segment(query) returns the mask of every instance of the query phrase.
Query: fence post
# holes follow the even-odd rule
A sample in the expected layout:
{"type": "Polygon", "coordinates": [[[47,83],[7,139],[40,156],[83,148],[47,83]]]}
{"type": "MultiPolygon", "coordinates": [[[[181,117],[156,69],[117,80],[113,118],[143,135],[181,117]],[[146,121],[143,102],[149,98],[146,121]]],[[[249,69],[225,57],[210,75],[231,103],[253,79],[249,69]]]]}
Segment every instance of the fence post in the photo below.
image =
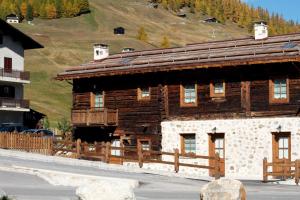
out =
{"type": "Polygon", "coordinates": [[[76,144],[76,148],[77,158],[80,158],[81,150],[81,140],[79,139],[77,139],[76,144]]]}
{"type": "Polygon", "coordinates": [[[105,148],[105,162],[108,163],[110,162],[110,153],[111,155],[110,146],[110,142],[107,142],[105,148]]]}
{"type": "Polygon", "coordinates": [[[287,161],[285,158],[283,161],[283,179],[285,182],[287,175],[287,161]]]}
{"type": "Polygon", "coordinates": [[[221,179],[220,178],[221,175],[220,174],[220,157],[218,153],[216,153],[215,156],[215,180],[221,179]]]}
{"type": "Polygon", "coordinates": [[[263,160],[263,182],[267,182],[268,180],[267,170],[268,170],[267,162],[267,158],[265,157],[263,160]]]}
{"type": "Polygon", "coordinates": [[[174,169],[177,174],[179,171],[179,149],[175,148],[177,149],[174,149],[174,169]]]}
{"type": "Polygon", "coordinates": [[[299,184],[300,171],[299,166],[300,168],[300,160],[298,159],[296,160],[295,161],[295,182],[298,186],[299,184]]]}
{"type": "Polygon", "coordinates": [[[138,157],[139,167],[142,168],[143,166],[143,155],[142,146],[140,145],[138,145],[138,157]]]}

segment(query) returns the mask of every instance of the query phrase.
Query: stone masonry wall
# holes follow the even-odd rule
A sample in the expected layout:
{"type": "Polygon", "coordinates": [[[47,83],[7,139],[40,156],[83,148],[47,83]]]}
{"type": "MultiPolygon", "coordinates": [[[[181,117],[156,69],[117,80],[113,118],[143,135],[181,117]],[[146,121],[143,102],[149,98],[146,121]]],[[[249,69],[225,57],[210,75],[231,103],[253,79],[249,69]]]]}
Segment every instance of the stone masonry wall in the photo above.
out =
{"type": "MultiPolygon", "coordinates": [[[[180,134],[191,133],[196,135],[196,155],[208,155],[209,147],[209,138],[208,133],[212,133],[212,129],[216,128],[216,133],[225,133],[225,176],[229,178],[248,179],[253,179],[262,180],[262,162],[264,157],[268,157],[268,161],[272,160],[272,132],[278,132],[277,128],[281,125],[281,132],[291,132],[291,160],[300,159],[300,118],[292,117],[286,117],[284,118],[266,118],[244,119],[220,120],[181,121],[170,121],[162,122],[162,151],[173,152],[174,148],[180,148],[180,134]]],[[[208,176],[208,170],[198,170],[193,172],[194,168],[188,168],[189,174],[198,173],[198,175],[208,176]]],[[[191,160],[186,159],[186,162],[194,162],[191,160]]],[[[201,161],[205,163],[208,164],[208,161],[201,161]]]]}

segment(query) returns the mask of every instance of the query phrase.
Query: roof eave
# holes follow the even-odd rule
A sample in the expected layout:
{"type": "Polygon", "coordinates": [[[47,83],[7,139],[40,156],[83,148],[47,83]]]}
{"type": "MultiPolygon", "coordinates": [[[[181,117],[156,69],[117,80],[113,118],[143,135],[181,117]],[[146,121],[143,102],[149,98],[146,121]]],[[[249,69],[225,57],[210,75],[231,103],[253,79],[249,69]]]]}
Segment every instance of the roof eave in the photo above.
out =
{"type": "Polygon", "coordinates": [[[175,71],[188,70],[197,69],[210,68],[221,67],[238,66],[253,65],[262,64],[281,63],[296,62],[300,62],[300,56],[298,55],[296,56],[292,56],[286,57],[288,56],[276,57],[265,57],[262,59],[253,59],[235,60],[228,62],[221,61],[212,63],[198,63],[186,65],[185,64],[177,65],[171,65],[163,67],[151,67],[140,69],[135,68],[127,70],[113,70],[102,72],[86,72],[73,74],[71,73],[61,73],[57,75],[56,80],[70,80],[83,78],[87,78],[102,77],[108,76],[125,75],[132,74],[153,73],[158,72],[175,71]]]}

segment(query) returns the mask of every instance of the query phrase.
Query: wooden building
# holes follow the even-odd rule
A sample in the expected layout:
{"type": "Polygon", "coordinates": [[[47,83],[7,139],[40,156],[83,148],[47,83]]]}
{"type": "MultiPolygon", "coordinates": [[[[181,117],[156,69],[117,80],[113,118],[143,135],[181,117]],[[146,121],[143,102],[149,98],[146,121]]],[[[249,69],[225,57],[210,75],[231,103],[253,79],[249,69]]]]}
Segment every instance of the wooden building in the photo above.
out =
{"type": "Polygon", "coordinates": [[[175,148],[180,148],[181,152],[213,155],[217,151],[223,160],[223,175],[241,178],[250,178],[261,177],[262,161],[264,157],[275,160],[292,160],[300,158],[300,120],[298,116],[300,109],[300,34],[291,34],[269,37],[259,41],[251,37],[233,40],[191,44],[184,47],[131,52],[113,55],[101,60],[95,60],[86,64],[70,68],[57,75],[57,80],[73,80],[73,98],[72,123],[75,129],[74,133],[76,137],[93,140],[121,140],[124,145],[142,145],[144,149],[161,147],[165,151],[171,151],[175,148]]]}

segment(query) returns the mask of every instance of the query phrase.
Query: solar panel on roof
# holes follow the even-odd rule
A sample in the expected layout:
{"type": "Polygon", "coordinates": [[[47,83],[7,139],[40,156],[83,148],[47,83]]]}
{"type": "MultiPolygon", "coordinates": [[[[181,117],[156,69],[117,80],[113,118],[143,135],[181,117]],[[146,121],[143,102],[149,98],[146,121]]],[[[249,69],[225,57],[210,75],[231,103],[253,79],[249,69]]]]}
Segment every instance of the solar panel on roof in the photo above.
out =
{"type": "Polygon", "coordinates": [[[122,60],[120,62],[121,64],[126,65],[130,63],[133,59],[136,59],[132,57],[128,57],[130,58],[122,58],[122,60]]]}
{"type": "Polygon", "coordinates": [[[298,44],[294,42],[287,42],[289,43],[285,43],[283,46],[283,48],[288,49],[290,49],[296,47],[298,44]]]}

